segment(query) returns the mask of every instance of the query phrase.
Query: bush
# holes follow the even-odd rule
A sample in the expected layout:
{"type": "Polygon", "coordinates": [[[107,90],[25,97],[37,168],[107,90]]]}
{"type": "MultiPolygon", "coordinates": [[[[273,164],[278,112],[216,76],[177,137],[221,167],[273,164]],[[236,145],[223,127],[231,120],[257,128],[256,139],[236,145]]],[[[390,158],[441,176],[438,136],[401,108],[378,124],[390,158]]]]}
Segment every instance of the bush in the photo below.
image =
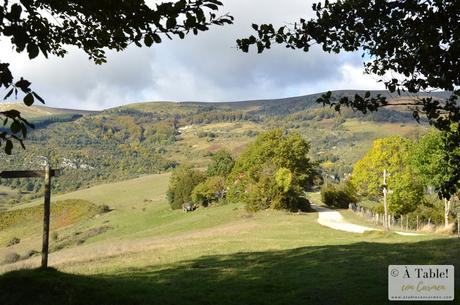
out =
{"type": "Polygon", "coordinates": [[[16,237],[13,237],[12,239],[8,241],[7,246],[8,247],[15,245],[20,243],[20,239],[16,237]]]}
{"type": "Polygon", "coordinates": [[[204,174],[187,166],[179,166],[173,173],[169,181],[169,184],[167,194],[168,201],[172,209],[180,209],[184,203],[191,201],[191,195],[194,188],[205,179],[204,174]]]}
{"type": "Polygon", "coordinates": [[[109,206],[105,204],[101,205],[99,205],[97,209],[98,209],[97,213],[100,214],[102,214],[110,212],[111,210],[109,206]]]}
{"type": "Polygon", "coordinates": [[[337,208],[348,208],[349,203],[357,203],[357,199],[352,188],[350,183],[346,182],[338,185],[332,184],[324,185],[321,189],[321,199],[323,203],[330,207],[337,208]]]}
{"type": "Polygon", "coordinates": [[[444,223],[444,207],[442,201],[438,199],[430,200],[431,198],[424,202],[418,206],[416,210],[407,215],[412,219],[416,219],[417,215],[421,223],[426,223],[430,222],[430,223],[439,225],[444,223]]]}
{"type": "Polygon", "coordinates": [[[12,252],[14,253],[8,253],[5,257],[3,262],[6,264],[8,264],[16,262],[20,260],[20,255],[16,253],[12,252]]]}

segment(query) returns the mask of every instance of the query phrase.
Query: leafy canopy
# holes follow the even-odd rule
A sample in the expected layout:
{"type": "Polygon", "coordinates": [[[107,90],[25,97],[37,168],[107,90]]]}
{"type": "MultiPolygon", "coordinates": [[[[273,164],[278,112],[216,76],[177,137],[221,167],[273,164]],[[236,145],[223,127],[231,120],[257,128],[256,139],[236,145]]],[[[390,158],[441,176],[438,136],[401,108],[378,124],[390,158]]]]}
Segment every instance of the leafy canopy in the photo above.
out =
{"type": "Polygon", "coordinates": [[[296,209],[301,202],[302,192],[307,185],[309,178],[313,172],[312,165],[308,157],[310,146],[298,133],[287,134],[280,129],[276,129],[261,134],[256,138],[255,142],[249,145],[236,162],[228,179],[230,200],[240,200],[246,203],[249,210],[257,210],[269,208],[282,209],[296,209]]]}
{"type": "MultiPolygon", "coordinates": [[[[169,38],[178,37],[182,40],[189,33],[197,34],[202,31],[208,30],[210,26],[231,24],[234,17],[227,15],[217,16],[216,12],[223,4],[218,0],[182,0],[152,5],[145,1],[130,0],[118,1],[107,0],[87,1],[21,0],[12,2],[5,0],[0,7],[0,39],[9,38],[16,52],[27,52],[30,59],[36,58],[40,53],[47,58],[50,54],[62,57],[67,53],[66,47],[73,46],[82,49],[97,65],[106,62],[105,50],[122,51],[132,44],[140,47],[144,45],[148,47],[162,42],[165,37],[169,38]]],[[[0,112],[0,117],[4,117],[4,124],[9,129],[0,133],[0,145],[5,143],[5,153],[12,154],[13,140],[17,140],[22,146],[27,134],[27,127],[34,127],[21,117],[17,110],[0,112]]],[[[7,91],[5,99],[10,97],[13,93],[17,96],[18,92],[25,94],[23,101],[28,107],[38,100],[44,104],[43,99],[30,88],[31,83],[23,78],[15,82],[8,63],[0,61],[0,88],[4,87],[7,91]]]]}
{"type": "Polygon", "coordinates": [[[235,163],[235,161],[231,154],[226,150],[222,149],[212,155],[212,159],[210,164],[208,166],[207,172],[208,176],[218,176],[227,177],[228,175],[231,171],[235,163]]]}
{"type": "Polygon", "coordinates": [[[225,178],[220,176],[212,176],[207,178],[204,182],[202,182],[195,187],[192,192],[191,197],[193,202],[199,204],[203,206],[208,206],[214,202],[217,202],[224,198],[225,192],[225,178]]]}
{"type": "MultiPolygon", "coordinates": [[[[433,186],[441,198],[441,200],[445,193],[445,188],[452,184],[457,185],[460,183],[460,179],[459,175],[460,169],[460,147],[455,147],[452,153],[448,146],[453,133],[444,131],[442,132],[431,132],[423,137],[416,146],[412,156],[412,164],[414,167],[417,174],[426,186],[433,186]]],[[[456,128],[453,124],[452,129],[456,128]]],[[[444,197],[448,199],[451,197],[444,197]]]]}
{"type": "MultiPolygon", "coordinates": [[[[460,51],[460,1],[454,0],[370,0],[342,0],[332,2],[326,1],[322,3],[316,3],[312,5],[317,17],[307,20],[302,18],[290,26],[283,26],[276,28],[271,24],[252,24],[256,34],[237,40],[238,47],[244,52],[248,52],[251,46],[256,46],[259,53],[271,48],[273,44],[283,45],[290,49],[298,49],[308,52],[316,43],[326,52],[333,53],[363,51],[363,57],[369,58],[364,64],[366,73],[375,75],[391,93],[409,92],[413,97],[412,101],[390,103],[385,96],[380,95],[372,96],[369,91],[363,96],[356,94],[353,99],[345,96],[338,99],[328,92],[318,99],[319,103],[333,107],[338,111],[345,105],[363,113],[376,111],[380,108],[396,104],[408,106],[417,121],[421,115],[426,115],[430,123],[440,130],[449,131],[451,124],[460,122],[460,106],[458,101],[460,81],[460,59],[458,55],[460,51]],[[434,89],[453,91],[450,98],[443,100],[426,95],[434,89]]],[[[446,147],[452,155],[454,148],[460,145],[460,132],[458,128],[450,138],[453,144],[446,147]]],[[[446,198],[457,191],[458,184],[452,182],[440,189],[446,198]]]]}
{"type": "Polygon", "coordinates": [[[354,187],[359,195],[367,198],[380,201],[382,197],[383,183],[383,171],[386,170],[390,174],[387,178],[387,184],[390,191],[388,195],[389,210],[397,214],[405,214],[414,210],[421,201],[423,196],[423,186],[411,166],[410,160],[414,144],[408,139],[398,136],[393,136],[375,140],[371,149],[363,158],[356,163],[353,169],[351,181],[354,187]]]}
{"type": "Polygon", "coordinates": [[[170,205],[172,209],[179,209],[186,203],[190,202],[192,199],[192,192],[195,187],[205,180],[205,175],[199,171],[193,169],[189,166],[185,165],[181,165],[173,171],[169,183],[167,193],[167,198],[170,205]]]}

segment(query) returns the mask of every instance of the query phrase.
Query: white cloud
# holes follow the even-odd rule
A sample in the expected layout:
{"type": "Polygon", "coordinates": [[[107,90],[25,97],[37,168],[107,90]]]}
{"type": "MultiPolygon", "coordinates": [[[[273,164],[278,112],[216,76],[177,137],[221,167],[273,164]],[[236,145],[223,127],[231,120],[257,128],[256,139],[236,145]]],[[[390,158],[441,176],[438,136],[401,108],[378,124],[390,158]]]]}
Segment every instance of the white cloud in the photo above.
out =
{"type": "Polygon", "coordinates": [[[226,0],[223,12],[230,12],[236,19],[234,25],[213,28],[207,32],[181,40],[166,41],[149,49],[132,47],[121,53],[109,53],[109,62],[101,66],[94,65],[81,50],[71,50],[66,58],[37,59],[30,62],[24,54],[19,55],[10,53],[7,45],[2,41],[1,51],[3,60],[11,62],[16,76],[23,75],[31,80],[35,89],[46,99],[51,106],[99,109],[136,101],[169,100],[222,101],[281,97],[299,95],[332,89],[368,89],[381,88],[374,80],[362,74],[362,60],[359,54],[347,54],[333,55],[324,53],[318,48],[314,48],[308,53],[276,47],[260,55],[253,51],[247,55],[235,49],[235,39],[252,34],[251,23],[271,22],[277,25],[284,25],[301,17],[312,17],[311,4],[315,1],[293,0],[288,3],[277,0],[226,0]]]}

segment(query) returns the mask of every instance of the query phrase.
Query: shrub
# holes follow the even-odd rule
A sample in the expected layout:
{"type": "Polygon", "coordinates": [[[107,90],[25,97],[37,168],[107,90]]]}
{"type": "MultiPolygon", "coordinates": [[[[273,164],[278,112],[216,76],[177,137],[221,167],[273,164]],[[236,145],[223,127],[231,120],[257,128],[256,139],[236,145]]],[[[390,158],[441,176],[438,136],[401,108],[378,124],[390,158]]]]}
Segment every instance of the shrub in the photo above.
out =
{"type": "Polygon", "coordinates": [[[16,253],[12,252],[14,253],[8,253],[5,257],[3,262],[6,264],[8,264],[16,262],[20,260],[20,255],[16,253]]]}
{"type": "Polygon", "coordinates": [[[442,224],[444,223],[444,207],[442,201],[436,198],[428,196],[427,200],[418,206],[416,210],[407,215],[412,219],[416,219],[417,216],[422,224],[423,223],[442,224]]]}
{"type": "Polygon", "coordinates": [[[12,239],[8,241],[7,246],[8,247],[15,245],[20,243],[20,239],[16,237],[13,237],[12,239]]]}
{"type": "Polygon", "coordinates": [[[330,207],[337,208],[348,208],[349,203],[357,203],[357,199],[352,188],[350,183],[346,182],[338,185],[332,184],[324,185],[321,189],[321,199],[323,203],[330,207]]]}
{"type": "Polygon", "coordinates": [[[173,173],[169,181],[169,187],[168,185],[167,195],[168,201],[172,209],[180,209],[184,203],[191,201],[191,195],[194,188],[205,179],[204,174],[187,166],[179,166],[173,173]]]}
{"type": "Polygon", "coordinates": [[[109,206],[105,204],[101,205],[99,205],[98,208],[98,214],[102,214],[110,212],[111,210],[109,206]]]}

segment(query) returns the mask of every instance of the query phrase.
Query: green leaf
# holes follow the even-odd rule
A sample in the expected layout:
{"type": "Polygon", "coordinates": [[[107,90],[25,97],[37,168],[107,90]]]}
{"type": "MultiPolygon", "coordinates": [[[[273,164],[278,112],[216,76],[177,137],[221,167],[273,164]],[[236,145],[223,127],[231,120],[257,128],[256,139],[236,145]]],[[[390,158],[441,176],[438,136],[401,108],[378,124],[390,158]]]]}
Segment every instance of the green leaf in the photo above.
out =
{"type": "Polygon", "coordinates": [[[14,19],[18,20],[20,17],[22,11],[22,7],[18,4],[16,3],[12,5],[11,8],[10,16],[14,19]]]}
{"type": "Polygon", "coordinates": [[[24,104],[28,105],[26,106],[31,106],[34,102],[34,97],[32,93],[28,93],[28,95],[27,93],[23,100],[24,104]]]}
{"type": "Polygon", "coordinates": [[[151,46],[153,43],[154,42],[152,36],[149,34],[148,34],[144,36],[144,43],[147,47],[151,47],[151,46]]]}
{"type": "Polygon", "coordinates": [[[14,88],[10,88],[12,89],[5,95],[4,100],[5,100],[12,95],[12,94],[14,90],[14,88]]]}
{"type": "Polygon", "coordinates": [[[37,93],[33,92],[32,91],[33,96],[37,99],[43,104],[45,104],[45,100],[44,102],[43,98],[40,97],[37,93]]]}
{"type": "Polygon", "coordinates": [[[10,127],[11,132],[14,134],[19,132],[20,130],[21,132],[22,127],[20,122],[18,121],[13,121],[13,122],[10,127]]]}
{"type": "Polygon", "coordinates": [[[153,33],[155,34],[152,34],[152,37],[155,42],[156,43],[158,44],[162,42],[162,41],[161,37],[157,34],[153,33]]]}
{"type": "Polygon", "coordinates": [[[11,155],[13,147],[13,144],[11,140],[7,140],[6,142],[5,149],[5,153],[9,155],[11,155]]]}
{"type": "Polygon", "coordinates": [[[27,45],[27,51],[30,59],[32,59],[38,56],[39,52],[39,49],[37,45],[31,42],[30,41],[27,45]]]}

